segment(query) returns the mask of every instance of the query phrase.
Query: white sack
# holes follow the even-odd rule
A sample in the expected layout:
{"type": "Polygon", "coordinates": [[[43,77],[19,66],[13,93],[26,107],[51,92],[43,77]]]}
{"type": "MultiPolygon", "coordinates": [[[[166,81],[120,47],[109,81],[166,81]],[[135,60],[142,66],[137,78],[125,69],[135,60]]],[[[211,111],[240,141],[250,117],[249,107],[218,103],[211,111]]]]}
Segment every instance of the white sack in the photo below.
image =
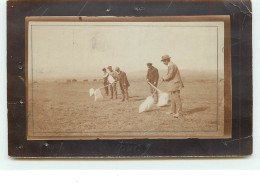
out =
{"type": "Polygon", "coordinates": [[[111,84],[115,82],[115,80],[110,74],[108,77],[108,82],[111,84]]]}
{"type": "Polygon", "coordinates": [[[150,110],[154,102],[154,100],[152,96],[148,96],[144,102],[139,106],[139,113],[150,110]]]}
{"type": "Polygon", "coordinates": [[[89,95],[92,96],[94,95],[95,91],[92,87],[90,90],[89,88],[89,95]]]}
{"type": "Polygon", "coordinates": [[[167,93],[162,92],[160,93],[159,94],[157,106],[163,106],[167,105],[169,98],[169,94],[167,93]]]}
{"type": "Polygon", "coordinates": [[[95,102],[96,101],[100,99],[103,99],[103,96],[100,90],[101,89],[97,89],[94,93],[95,98],[95,102]]]}

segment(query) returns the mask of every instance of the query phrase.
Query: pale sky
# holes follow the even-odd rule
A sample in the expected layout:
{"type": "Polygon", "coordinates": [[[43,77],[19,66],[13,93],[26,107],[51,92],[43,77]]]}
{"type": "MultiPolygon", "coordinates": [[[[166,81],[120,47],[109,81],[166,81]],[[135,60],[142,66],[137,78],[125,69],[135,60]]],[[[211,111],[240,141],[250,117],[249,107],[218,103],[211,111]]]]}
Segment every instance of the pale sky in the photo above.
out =
{"type": "Polygon", "coordinates": [[[102,68],[110,65],[114,67],[119,66],[123,71],[130,72],[147,70],[146,62],[150,62],[159,69],[163,69],[167,68],[160,61],[162,55],[168,54],[178,66],[180,70],[216,70],[217,66],[217,57],[218,59],[219,69],[223,71],[224,65],[224,55],[221,50],[224,46],[224,27],[222,22],[200,22],[180,23],[174,22],[154,23],[138,23],[134,22],[122,23],[109,23],[65,22],[61,23],[49,22],[30,22],[29,43],[29,60],[28,64],[29,78],[31,75],[31,69],[33,66],[33,74],[35,79],[54,78],[81,78],[102,75],[102,68]]]}

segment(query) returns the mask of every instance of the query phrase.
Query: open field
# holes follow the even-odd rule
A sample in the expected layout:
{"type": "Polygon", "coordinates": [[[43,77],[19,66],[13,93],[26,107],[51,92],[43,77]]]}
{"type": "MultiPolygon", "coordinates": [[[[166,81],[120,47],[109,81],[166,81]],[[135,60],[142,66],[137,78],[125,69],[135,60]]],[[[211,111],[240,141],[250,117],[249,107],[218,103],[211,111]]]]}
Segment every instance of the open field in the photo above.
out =
{"type": "MultiPolygon", "coordinates": [[[[217,118],[217,89],[216,80],[212,79],[193,79],[184,77],[184,83],[185,87],[181,92],[181,96],[183,103],[183,116],[176,120],[172,116],[164,114],[170,108],[169,105],[164,107],[158,107],[154,105],[151,111],[138,114],[138,107],[145,99],[149,94],[149,88],[145,81],[136,79],[130,81],[129,93],[130,97],[129,102],[120,102],[121,94],[119,86],[117,86],[119,94],[119,99],[115,100],[105,96],[103,91],[104,99],[95,102],[93,97],[89,97],[89,89],[101,87],[103,83],[99,81],[77,82],[39,82],[29,85],[29,130],[30,136],[80,136],[94,138],[132,138],[136,137],[147,138],[161,138],[166,137],[170,138],[187,137],[220,137],[223,133],[224,118],[223,91],[223,82],[219,82],[218,89],[219,94],[218,119],[217,118]],[[31,92],[33,86],[33,102],[31,92]]],[[[162,84],[160,89],[166,91],[166,84],[162,84]]]]}

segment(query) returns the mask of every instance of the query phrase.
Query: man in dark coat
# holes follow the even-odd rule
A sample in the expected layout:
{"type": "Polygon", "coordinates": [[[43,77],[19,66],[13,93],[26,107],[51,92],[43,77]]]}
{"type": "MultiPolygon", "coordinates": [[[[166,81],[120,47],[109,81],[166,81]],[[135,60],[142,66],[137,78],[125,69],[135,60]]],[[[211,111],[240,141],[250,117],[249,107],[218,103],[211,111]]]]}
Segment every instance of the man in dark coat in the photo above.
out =
{"type": "Polygon", "coordinates": [[[104,82],[103,83],[105,87],[104,87],[106,95],[108,96],[109,95],[108,86],[107,87],[108,83],[108,77],[109,75],[105,67],[104,69],[103,67],[102,71],[104,72],[103,77],[104,82]]]}
{"type": "Polygon", "coordinates": [[[168,82],[168,89],[170,96],[171,104],[171,108],[170,112],[167,113],[169,114],[173,114],[174,117],[177,118],[181,115],[182,109],[182,104],[180,94],[180,90],[184,87],[179,70],[176,64],[175,64],[169,59],[172,58],[167,55],[163,55],[161,60],[167,67],[168,65],[168,70],[167,75],[161,80],[168,82]],[[176,109],[177,107],[177,111],[176,109]]]}
{"type": "Polygon", "coordinates": [[[124,100],[128,101],[129,96],[128,95],[128,88],[130,85],[128,81],[126,73],[123,71],[121,71],[119,67],[116,67],[115,70],[118,73],[119,83],[122,94],[122,101],[126,101],[124,100]]]}
{"type": "MultiPolygon", "coordinates": [[[[158,70],[158,69],[153,66],[152,63],[147,63],[148,70],[147,73],[147,77],[146,75],[147,82],[149,82],[155,86],[156,88],[158,84],[159,75],[158,70]]],[[[151,94],[152,94],[154,99],[154,103],[157,104],[158,100],[158,92],[150,85],[149,84],[151,94]]]]}

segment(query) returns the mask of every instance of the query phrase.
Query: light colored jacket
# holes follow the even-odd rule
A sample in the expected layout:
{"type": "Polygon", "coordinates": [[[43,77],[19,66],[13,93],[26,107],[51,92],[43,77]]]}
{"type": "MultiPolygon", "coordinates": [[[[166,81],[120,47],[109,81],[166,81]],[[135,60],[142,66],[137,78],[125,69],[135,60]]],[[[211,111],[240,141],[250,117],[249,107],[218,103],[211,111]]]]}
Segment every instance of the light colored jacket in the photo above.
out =
{"type": "Polygon", "coordinates": [[[108,71],[109,75],[113,77],[115,81],[118,81],[119,77],[116,71],[111,71],[113,72],[109,71],[109,73],[108,71]]]}
{"type": "Polygon", "coordinates": [[[180,74],[179,70],[177,66],[177,65],[172,62],[171,61],[168,65],[168,71],[167,76],[164,77],[164,80],[168,82],[168,91],[175,91],[179,90],[184,87],[180,74]]]}

